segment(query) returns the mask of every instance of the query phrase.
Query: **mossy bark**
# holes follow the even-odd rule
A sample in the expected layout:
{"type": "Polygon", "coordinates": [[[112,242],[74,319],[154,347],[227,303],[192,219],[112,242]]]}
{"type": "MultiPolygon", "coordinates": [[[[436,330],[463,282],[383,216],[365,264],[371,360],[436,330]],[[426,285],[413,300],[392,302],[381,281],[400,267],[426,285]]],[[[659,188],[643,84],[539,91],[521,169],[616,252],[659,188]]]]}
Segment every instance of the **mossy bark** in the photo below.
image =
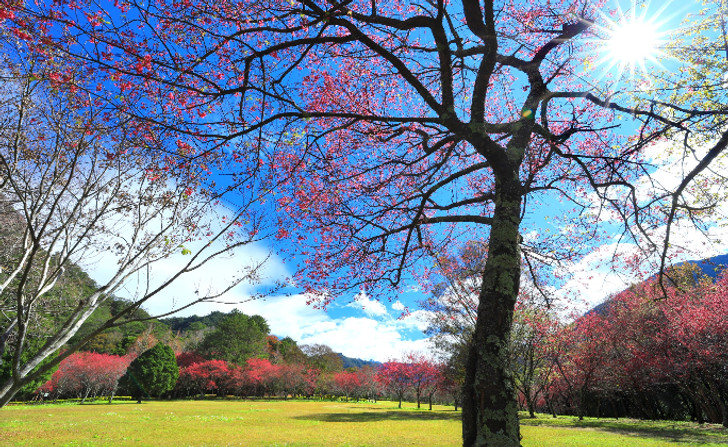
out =
{"type": "Polygon", "coordinates": [[[468,359],[463,401],[463,445],[467,447],[478,446],[520,446],[520,435],[515,385],[509,370],[509,341],[514,309],[519,290],[520,274],[519,229],[521,217],[521,192],[516,169],[510,179],[496,181],[496,201],[489,242],[488,257],[484,268],[477,321],[468,359]]]}

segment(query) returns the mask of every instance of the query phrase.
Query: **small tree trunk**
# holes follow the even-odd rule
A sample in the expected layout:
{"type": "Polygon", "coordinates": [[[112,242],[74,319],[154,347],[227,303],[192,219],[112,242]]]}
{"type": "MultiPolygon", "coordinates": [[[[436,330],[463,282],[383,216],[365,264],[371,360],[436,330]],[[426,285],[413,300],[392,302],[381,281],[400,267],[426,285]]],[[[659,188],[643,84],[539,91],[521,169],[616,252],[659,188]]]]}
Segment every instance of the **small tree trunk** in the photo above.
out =
{"type": "Polygon", "coordinates": [[[526,397],[526,402],[527,408],[529,415],[530,418],[535,418],[535,400],[530,397],[526,397]]]}
{"type": "Polygon", "coordinates": [[[613,399],[610,403],[612,410],[614,414],[615,419],[617,419],[618,420],[620,416],[619,412],[614,402],[614,400],[613,399]]]}
{"type": "Polygon", "coordinates": [[[705,423],[705,419],[702,405],[699,403],[697,398],[694,399],[695,413],[697,422],[699,425],[703,425],[705,423]]]}
{"type": "Polygon", "coordinates": [[[577,411],[578,419],[579,421],[583,421],[584,417],[584,392],[583,388],[579,388],[578,398],[578,402],[577,411]]]}

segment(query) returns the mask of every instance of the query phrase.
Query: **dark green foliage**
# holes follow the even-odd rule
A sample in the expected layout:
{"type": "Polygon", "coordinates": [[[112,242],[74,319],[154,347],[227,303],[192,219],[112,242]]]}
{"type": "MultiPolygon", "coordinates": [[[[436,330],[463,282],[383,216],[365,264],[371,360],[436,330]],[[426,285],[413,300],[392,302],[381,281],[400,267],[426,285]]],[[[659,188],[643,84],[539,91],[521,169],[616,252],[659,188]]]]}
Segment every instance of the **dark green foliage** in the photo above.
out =
{"type": "MultiPolygon", "coordinates": [[[[167,325],[156,320],[147,321],[130,321],[121,326],[109,329],[90,340],[82,349],[83,350],[109,354],[122,355],[126,354],[129,346],[152,325],[152,332],[157,339],[169,339],[170,330],[167,325]]],[[[97,329],[106,321],[133,303],[128,300],[112,296],[99,306],[69,341],[68,345],[73,345],[87,336],[93,331],[97,329]]],[[[134,312],[124,317],[121,321],[128,321],[134,319],[145,319],[151,317],[144,309],[136,309],[134,312]]]]}
{"type": "MultiPolygon", "coordinates": [[[[57,366],[42,374],[22,388],[14,397],[19,400],[28,400],[34,392],[47,381],[48,381],[57,369],[57,366]]],[[[13,351],[8,349],[2,356],[2,362],[0,365],[0,384],[11,378],[11,374],[13,351]]],[[[21,353],[20,363],[22,364],[26,362],[42,347],[43,339],[32,339],[26,343],[25,350],[21,353]]],[[[41,362],[36,369],[41,368],[55,359],[57,353],[52,354],[41,362]]]]}
{"type": "Polygon", "coordinates": [[[294,364],[301,364],[305,362],[306,358],[305,354],[301,350],[296,341],[289,337],[284,337],[286,338],[280,339],[278,346],[278,350],[282,359],[283,363],[294,364]]]}
{"type": "Polygon", "coordinates": [[[140,402],[142,398],[159,397],[173,389],[179,376],[179,370],[174,352],[169,346],[159,343],[152,348],[146,351],[133,361],[120,381],[120,388],[140,402]]]}
{"type": "Polygon", "coordinates": [[[269,356],[269,360],[273,363],[278,364],[282,363],[287,364],[304,364],[308,360],[306,356],[299,347],[296,341],[289,337],[278,339],[278,337],[272,335],[267,338],[267,349],[269,356]]]}
{"type": "Polygon", "coordinates": [[[217,327],[221,321],[226,318],[228,314],[218,311],[214,311],[205,316],[199,316],[195,315],[184,317],[170,317],[160,320],[171,328],[172,331],[194,331],[203,329],[207,327],[217,327]]]}
{"type": "Polygon", "coordinates": [[[216,328],[207,334],[201,343],[198,352],[209,359],[218,359],[242,365],[250,358],[267,358],[266,339],[269,333],[269,328],[265,319],[257,315],[250,317],[236,310],[222,318],[216,328]]]}
{"type": "Polygon", "coordinates": [[[309,367],[315,368],[323,372],[335,372],[343,370],[343,362],[340,354],[336,353],[328,345],[313,344],[311,345],[303,345],[301,348],[308,358],[307,363],[309,367]]]}
{"type": "MultiPolygon", "coordinates": [[[[55,286],[43,294],[33,307],[33,319],[29,321],[25,338],[25,344],[21,349],[24,358],[31,358],[24,351],[29,350],[34,354],[47,339],[51,335],[61,328],[81,298],[91,295],[99,287],[78,265],[66,262],[55,286]]],[[[16,318],[16,306],[13,302],[16,298],[20,280],[16,278],[8,287],[0,292],[0,308],[4,310],[0,317],[0,329],[16,318]]],[[[23,295],[34,296],[36,289],[40,287],[38,281],[40,267],[35,267],[30,270],[27,281],[23,287],[23,295]]],[[[17,333],[14,329],[9,335],[6,349],[12,350],[17,333]]],[[[49,263],[55,266],[56,258],[51,257],[49,263]]],[[[5,279],[5,273],[0,273],[0,281],[5,279]]],[[[6,242],[0,235],[0,246],[6,242]]],[[[4,267],[1,259],[0,267],[4,267]]]]}
{"type": "Polygon", "coordinates": [[[199,331],[204,330],[207,326],[203,323],[199,321],[195,321],[197,322],[192,322],[188,327],[189,329],[187,330],[192,331],[199,331]]]}
{"type": "Polygon", "coordinates": [[[383,364],[380,362],[369,360],[365,360],[358,358],[352,358],[345,356],[342,354],[338,354],[342,361],[343,365],[343,369],[355,368],[360,369],[366,366],[370,366],[376,369],[383,364]]]}

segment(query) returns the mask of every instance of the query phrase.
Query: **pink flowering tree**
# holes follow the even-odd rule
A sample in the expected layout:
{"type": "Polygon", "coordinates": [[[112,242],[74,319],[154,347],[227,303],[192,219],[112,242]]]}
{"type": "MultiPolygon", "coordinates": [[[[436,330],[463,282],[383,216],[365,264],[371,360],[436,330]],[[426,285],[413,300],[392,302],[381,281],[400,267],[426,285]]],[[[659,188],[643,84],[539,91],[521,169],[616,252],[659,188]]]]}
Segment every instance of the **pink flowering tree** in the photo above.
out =
{"type": "Polygon", "coordinates": [[[402,362],[396,361],[388,361],[379,367],[377,374],[378,381],[380,382],[385,390],[395,395],[399,402],[397,408],[402,408],[402,401],[406,392],[410,389],[412,385],[410,371],[408,365],[402,362]]]}
{"type": "Polygon", "coordinates": [[[231,374],[231,369],[227,361],[221,360],[209,360],[195,363],[184,368],[180,369],[180,375],[176,387],[180,390],[191,390],[203,397],[208,392],[213,392],[224,396],[233,389],[229,381],[231,374]]]}
{"type": "Polygon", "coordinates": [[[255,395],[263,397],[266,394],[271,394],[276,391],[278,381],[280,373],[280,367],[271,363],[268,359],[252,358],[247,360],[246,364],[244,368],[245,372],[246,382],[255,395]]]}
{"type": "Polygon", "coordinates": [[[337,391],[345,396],[346,400],[348,401],[350,397],[355,397],[357,401],[359,400],[361,389],[362,388],[361,377],[358,371],[342,371],[334,374],[334,381],[337,391]]]}
{"type": "Polygon", "coordinates": [[[90,352],[77,352],[64,359],[49,381],[40,388],[39,392],[49,393],[55,399],[61,396],[77,396],[82,398],[82,404],[89,396],[93,399],[99,396],[106,396],[111,401],[117,389],[119,380],[124,374],[128,366],[133,359],[131,356],[120,356],[90,352]]]}

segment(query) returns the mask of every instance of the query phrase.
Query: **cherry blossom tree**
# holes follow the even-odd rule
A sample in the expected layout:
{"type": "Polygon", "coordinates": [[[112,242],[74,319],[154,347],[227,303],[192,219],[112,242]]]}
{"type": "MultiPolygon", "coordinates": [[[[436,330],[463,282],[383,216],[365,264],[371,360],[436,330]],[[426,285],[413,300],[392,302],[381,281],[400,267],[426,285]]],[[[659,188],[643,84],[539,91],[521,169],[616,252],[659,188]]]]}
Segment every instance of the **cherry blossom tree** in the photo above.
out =
{"type": "Polygon", "coordinates": [[[396,361],[388,361],[381,365],[377,372],[378,381],[382,384],[383,388],[396,396],[399,402],[397,408],[402,408],[402,401],[406,392],[411,388],[411,377],[408,365],[402,362],[396,361]]]}
{"type": "Polygon", "coordinates": [[[574,404],[579,420],[583,420],[588,399],[598,388],[602,384],[609,373],[610,344],[606,341],[606,335],[611,322],[596,313],[591,313],[580,318],[575,322],[562,328],[559,338],[560,342],[556,348],[558,352],[554,357],[556,367],[566,385],[569,398],[574,404]]]}
{"type": "Polygon", "coordinates": [[[316,391],[319,381],[319,377],[322,375],[320,370],[313,368],[307,368],[301,385],[303,394],[307,399],[314,395],[316,391]]]}
{"type": "Polygon", "coordinates": [[[343,394],[348,402],[350,397],[355,397],[358,402],[361,386],[361,378],[358,371],[342,371],[334,374],[333,379],[339,393],[343,394]]]}
{"type": "Polygon", "coordinates": [[[306,367],[302,364],[285,363],[285,364],[276,365],[278,369],[277,382],[278,380],[278,386],[285,400],[290,395],[294,397],[298,394],[304,394],[308,395],[308,392],[311,391],[310,384],[311,377],[306,367]]]}
{"type": "Polygon", "coordinates": [[[229,383],[229,379],[232,373],[229,364],[223,360],[209,360],[195,363],[194,363],[180,370],[176,388],[180,390],[191,390],[203,397],[208,392],[214,392],[224,396],[233,386],[229,383]]]}
{"type": "Polygon", "coordinates": [[[652,418],[673,416],[662,409],[679,408],[678,414],[692,413],[696,420],[708,420],[726,425],[728,402],[725,386],[725,366],[728,361],[725,354],[725,334],[728,328],[723,310],[728,304],[726,273],[721,273],[714,281],[688,265],[672,269],[667,273],[673,281],[670,287],[663,289],[656,278],[632,287],[609,300],[603,316],[601,346],[608,346],[608,357],[601,355],[594,359],[594,363],[601,362],[604,369],[611,373],[600,377],[601,386],[606,387],[615,399],[626,393],[632,415],[652,418]],[[663,397],[665,388],[682,395],[678,401],[663,397]]]}
{"type": "Polygon", "coordinates": [[[272,394],[280,373],[280,369],[278,365],[273,365],[268,359],[252,358],[247,360],[244,370],[245,372],[246,382],[255,395],[263,397],[266,394],[272,394]]]}
{"type": "Polygon", "coordinates": [[[55,399],[62,396],[77,396],[82,398],[81,404],[90,396],[94,399],[99,396],[108,396],[110,403],[116,391],[119,380],[125,373],[128,366],[133,359],[131,356],[120,356],[90,352],[76,352],[64,359],[49,381],[40,388],[39,392],[47,393],[55,399]]]}
{"type": "Polygon", "coordinates": [[[421,405],[421,398],[425,395],[429,389],[437,387],[438,371],[433,362],[421,353],[407,353],[404,358],[407,365],[409,380],[414,391],[418,410],[421,405]]]}
{"type": "Polygon", "coordinates": [[[105,107],[123,112],[146,131],[182,134],[206,153],[230,153],[234,161],[233,186],[259,174],[268,179],[278,218],[278,237],[293,242],[288,245],[300,263],[295,280],[317,304],[324,305],[343,290],[395,288],[428,268],[426,260],[477,237],[488,244],[478,294],[477,318],[468,355],[463,406],[463,445],[518,445],[520,441],[515,385],[508,369],[510,330],[521,278],[522,260],[577,259],[590,249],[605,212],[614,213],[625,235],[646,243],[647,249],[669,248],[653,230],[665,223],[665,205],[669,210],[668,222],[698,217],[705,203],[688,204],[681,201],[686,188],[725,147],[728,137],[722,138],[677,189],[660,191],[644,200],[636,188],[650,171],[643,148],[660,137],[702,121],[703,111],[665,105],[645,95],[619,94],[587,69],[598,60],[595,41],[604,38],[600,1],[514,1],[406,2],[288,0],[142,3],[122,0],[114,4],[86,2],[4,5],[0,17],[11,25],[9,33],[39,55],[78,61],[74,72],[51,70],[46,76],[102,101],[105,107]],[[527,218],[557,198],[575,207],[559,214],[559,226],[581,230],[549,233],[540,220],[527,218]],[[620,137],[615,117],[639,121],[639,142],[620,137]]]}
{"type": "Polygon", "coordinates": [[[176,356],[177,363],[181,370],[196,363],[200,363],[205,361],[205,358],[201,355],[195,352],[185,351],[186,352],[177,353],[176,356]]]}
{"type": "Polygon", "coordinates": [[[364,396],[368,399],[375,402],[382,392],[381,385],[377,380],[377,371],[373,366],[365,365],[358,371],[362,391],[364,396]]]}
{"type": "Polygon", "coordinates": [[[535,417],[536,407],[541,395],[548,387],[551,379],[554,366],[553,361],[553,340],[557,332],[558,324],[557,318],[546,310],[525,299],[517,303],[514,315],[514,322],[511,337],[511,368],[513,372],[517,389],[524,402],[530,417],[535,417]]]}

